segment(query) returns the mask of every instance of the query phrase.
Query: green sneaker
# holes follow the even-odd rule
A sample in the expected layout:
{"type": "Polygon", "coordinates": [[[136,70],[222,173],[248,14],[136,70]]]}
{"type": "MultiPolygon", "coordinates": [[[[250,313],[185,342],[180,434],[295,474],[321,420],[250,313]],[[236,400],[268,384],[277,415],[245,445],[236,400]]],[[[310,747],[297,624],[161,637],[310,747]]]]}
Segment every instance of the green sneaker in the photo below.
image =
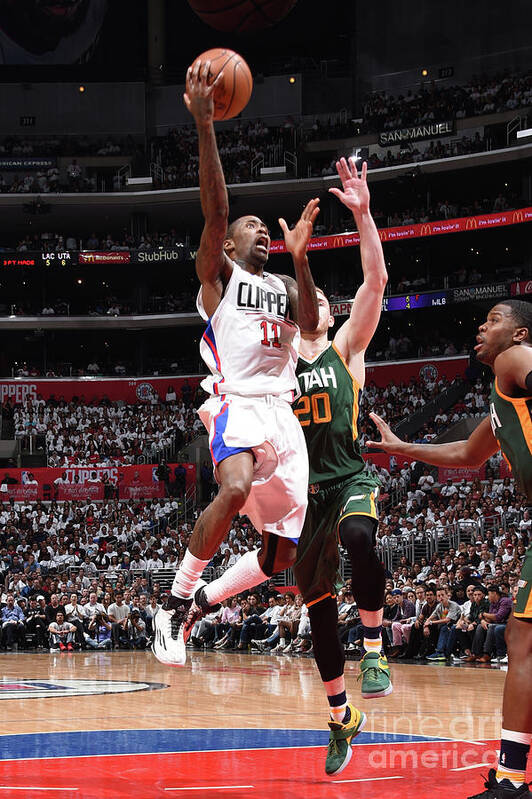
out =
{"type": "Polygon", "coordinates": [[[344,724],[331,721],[329,722],[330,734],[325,766],[326,775],[333,775],[338,774],[346,768],[352,756],[351,740],[361,732],[365,725],[367,719],[365,714],[349,704],[348,706],[351,712],[351,717],[348,723],[344,724]]]}
{"type": "Polygon", "coordinates": [[[357,679],[362,679],[361,693],[363,698],[367,699],[380,697],[388,695],[394,690],[390,678],[389,668],[386,657],[376,652],[367,652],[360,663],[360,673],[357,679]]]}

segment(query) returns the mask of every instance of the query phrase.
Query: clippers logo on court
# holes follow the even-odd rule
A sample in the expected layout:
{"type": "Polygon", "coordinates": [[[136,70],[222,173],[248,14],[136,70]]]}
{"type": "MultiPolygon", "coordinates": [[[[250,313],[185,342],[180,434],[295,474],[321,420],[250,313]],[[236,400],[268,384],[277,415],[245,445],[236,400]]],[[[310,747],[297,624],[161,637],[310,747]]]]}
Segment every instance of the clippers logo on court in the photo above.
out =
{"type": "Polygon", "coordinates": [[[156,394],[156,393],[152,385],[148,383],[139,383],[136,389],[136,394],[137,398],[141,401],[150,401],[156,394]]]}
{"type": "Polygon", "coordinates": [[[36,680],[27,679],[19,680],[10,680],[4,677],[0,682],[0,700],[11,699],[35,699],[93,695],[125,693],[152,690],[159,690],[169,686],[159,683],[127,681],[103,680],[60,679],[36,680]]]}
{"type": "Polygon", "coordinates": [[[420,377],[424,379],[427,382],[433,382],[437,379],[438,375],[438,371],[436,367],[432,364],[426,364],[420,369],[419,373],[420,377]]]}

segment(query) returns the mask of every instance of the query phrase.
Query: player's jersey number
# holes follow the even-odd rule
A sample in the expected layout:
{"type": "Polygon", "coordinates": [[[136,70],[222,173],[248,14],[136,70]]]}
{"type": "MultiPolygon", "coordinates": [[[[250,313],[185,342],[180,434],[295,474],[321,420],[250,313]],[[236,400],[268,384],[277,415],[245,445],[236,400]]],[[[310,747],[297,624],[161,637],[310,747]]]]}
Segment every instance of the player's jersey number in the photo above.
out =
{"type": "Polygon", "coordinates": [[[262,321],[260,324],[262,335],[261,344],[268,347],[272,346],[275,348],[281,348],[280,338],[281,330],[280,324],[273,322],[262,321]]]}
{"type": "Polygon", "coordinates": [[[301,397],[294,411],[302,427],[309,426],[311,421],[315,424],[321,424],[328,423],[332,420],[330,398],[328,393],[324,392],[311,395],[312,396],[305,395],[301,397]]]}

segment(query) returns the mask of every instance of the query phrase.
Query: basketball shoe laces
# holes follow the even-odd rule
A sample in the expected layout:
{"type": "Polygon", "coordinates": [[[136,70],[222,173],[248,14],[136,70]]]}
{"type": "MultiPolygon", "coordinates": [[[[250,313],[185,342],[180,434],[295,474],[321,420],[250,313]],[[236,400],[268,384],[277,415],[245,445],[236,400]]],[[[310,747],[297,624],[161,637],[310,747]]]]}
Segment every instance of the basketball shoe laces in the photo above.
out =
{"type": "Polygon", "coordinates": [[[334,738],[330,738],[328,746],[328,755],[335,757],[340,756],[340,749],[337,740],[334,738]]]}
{"type": "Polygon", "coordinates": [[[379,666],[374,666],[365,668],[364,672],[359,673],[357,677],[357,682],[363,679],[364,675],[368,681],[380,682],[380,676],[381,670],[379,666]]]}
{"type": "MultiPolygon", "coordinates": [[[[340,748],[337,738],[330,737],[329,740],[329,746],[327,747],[328,751],[328,756],[338,757],[342,754],[340,748]]],[[[342,724],[337,724],[338,729],[342,729],[342,724]]]]}
{"type": "Polygon", "coordinates": [[[190,632],[194,624],[203,614],[201,610],[194,604],[192,600],[182,600],[175,598],[180,604],[174,608],[167,605],[168,610],[174,611],[170,619],[170,634],[174,641],[178,639],[181,626],[183,626],[185,644],[188,639],[190,632]]]}

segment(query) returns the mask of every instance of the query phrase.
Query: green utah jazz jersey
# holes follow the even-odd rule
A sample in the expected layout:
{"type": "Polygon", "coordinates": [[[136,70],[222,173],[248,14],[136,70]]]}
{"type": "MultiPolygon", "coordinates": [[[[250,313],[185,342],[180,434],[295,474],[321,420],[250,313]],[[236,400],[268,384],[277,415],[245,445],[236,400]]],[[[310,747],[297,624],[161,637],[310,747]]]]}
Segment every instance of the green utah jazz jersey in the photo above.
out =
{"type": "Polygon", "coordinates": [[[311,362],[299,356],[296,373],[302,395],[293,408],[303,430],[308,448],[310,468],[310,484],[335,479],[340,480],[363,471],[365,465],[361,455],[357,428],[359,407],[360,387],[349,371],[346,362],[332,344],[311,362]]]}
{"type": "Polygon", "coordinates": [[[502,394],[495,379],[491,389],[490,402],[490,414],[492,430],[499,443],[503,455],[510,467],[518,485],[525,494],[528,500],[532,502],[532,397],[514,398],[502,394]]]}

